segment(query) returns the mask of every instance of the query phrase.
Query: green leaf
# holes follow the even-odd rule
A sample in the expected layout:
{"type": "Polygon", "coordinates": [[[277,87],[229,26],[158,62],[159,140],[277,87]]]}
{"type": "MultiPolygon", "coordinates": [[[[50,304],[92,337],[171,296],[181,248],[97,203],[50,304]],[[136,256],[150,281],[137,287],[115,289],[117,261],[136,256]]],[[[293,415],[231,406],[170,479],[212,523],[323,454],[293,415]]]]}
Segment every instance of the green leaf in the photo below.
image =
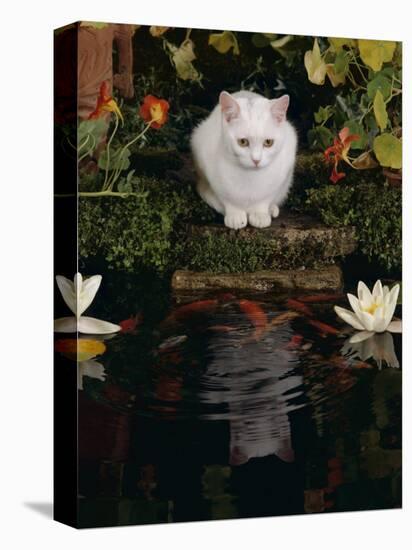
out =
{"type": "Polygon", "coordinates": [[[385,74],[385,70],[378,73],[367,85],[367,94],[370,99],[374,100],[377,91],[379,90],[382,95],[384,100],[389,99],[391,92],[391,81],[385,74]]]}
{"type": "Polygon", "coordinates": [[[393,57],[397,43],[392,41],[366,40],[359,39],[358,44],[361,60],[375,71],[380,71],[382,67],[383,63],[391,61],[393,57]]]}
{"type": "MultiPolygon", "coordinates": [[[[255,47],[260,48],[267,47],[270,43],[270,39],[265,34],[261,33],[256,33],[252,35],[252,43],[255,47]]],[[[274,39],[277,35],[273,35],[274,39]]]]}
{"type": "Polygon", "coordinates": [[[224,54],[233,48],[233,53],[238,56],[240,52],[238,44],[237,39],[233,32],[229,31],[225,31],[221,33],[213,33],[209,35],[209,39],[208,44],[212,46],[220,53],[224,54]]]}
{"type": "Polygon", "coordinates": [[[373,104],[373,108],[376,120],[381,131],[387,127],[388,121],[388,116],[386,108],[386,105],[381,92],[377,90],[373,104]]]}
{"type": "Polygon", "coordinates": [[[328,105],[324,107],[319,107],[318,111],[314,113],[314,118],[316,123],[319,124],[325,123],[328,119],[332,116],[333,112],[332,106],[328,105]]]}
{"type": "Polygon", "coordinates": [[[332,144],[334,135],[329,129],[323,126],[318,126],[308,131],[308,140],[309,144],[312,149],[323,150],[332,144]]]}
{"type": "Polygon", "coordinates": [[[346,51],[344,50],[340,50],[337,54],[335,59],[334,66],[334,70],[336,74],[344,73],[345,75],[347,72],[349,67],[348,56],[346,51]]]}
{"type": "MultiPolygon", "coordinates": [[[[129,161],[130,153],[130,149],[118,149],[110,152],[109,159],[109,170],[119,169],[122,171],[127,169],[130,165],[130,159],[129,161]]],[[[108,151],[104,150],[99,157],[98,164],[100,168],[105,170],[107,166],[107,152],[108,151]]]]}
{"type": "Polygon", "coordinates": [[[368,142],[368,137],[362,125],[355,120],[348,120],[344,122],[343,127],[347,126],[350,130],[350,134],[355,134],[359,135],[360,139],[352,142],[351,145],[351,149],[356,150],[363,150],[368,142]]]}
{"type": "Polygon", "coordinates": [[[328,40],[332,47],[335,51],[340,51],[344,46],[353,47],[356,45],[355,41],[354,39],[346,38],[338,38],[334,37],[336,38],[328,38],[328,40]]]}
{"type": "Polygon", "coordinates": [[[383,166],[395,169],[400,169],[402,166],[402,141],[388,132],[374,138],[373,149],[379,163],[383,166]]]}

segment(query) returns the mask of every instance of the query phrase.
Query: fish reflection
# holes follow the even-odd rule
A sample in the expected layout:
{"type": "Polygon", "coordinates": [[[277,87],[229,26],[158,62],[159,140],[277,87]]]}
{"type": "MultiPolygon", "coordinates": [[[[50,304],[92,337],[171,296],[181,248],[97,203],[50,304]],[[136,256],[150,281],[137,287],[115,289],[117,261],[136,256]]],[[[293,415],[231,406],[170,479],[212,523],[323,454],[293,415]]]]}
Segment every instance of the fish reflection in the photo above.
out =
{"type": "Polygon", "coordinates": [[[200,400],[204,403],[218,405],[223,412],[205,415],[207,419],[229,420],[230,428],[230,439],[229,462],[232,466],[244,464],[254,457],[262,457],[274,454],[284,461],[294,461],[294,453],[291,441],[291,427],[288,413],[299,408],[293,402],[302,392],[302,377],[293,373],[298,364],[296,353],[286,348],[293,331],[285,326],[269,339],[240,346],[230,346],[222,335],[215,335],[209,342],[209,350],[213,350],[213,357],[201,381],[200,400]]]}
{"type": "Polygon", "coordinates": [[[368,338],[359,342],[352,342],[348,338],[343,345],[341,352],[344,355],[350,356],[353,358],[360,358],[363,362],[373,357],[380,370],[385,362],[388,367],[399,368],[399,362],[395,351],[394,342],[392,334],[388,332],[383,332],[385,333],[373,334],[368,338]]]}

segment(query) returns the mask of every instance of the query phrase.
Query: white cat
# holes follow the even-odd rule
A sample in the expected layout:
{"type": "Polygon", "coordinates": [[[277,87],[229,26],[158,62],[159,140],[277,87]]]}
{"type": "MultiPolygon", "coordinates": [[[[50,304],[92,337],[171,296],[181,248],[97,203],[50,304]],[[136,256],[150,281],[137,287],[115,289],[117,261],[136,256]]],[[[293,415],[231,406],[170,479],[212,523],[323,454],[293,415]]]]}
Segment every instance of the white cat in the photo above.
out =
{"type": "Polygon", "coordinates": [[[297,146],[297,137],[294,128],[286,119],[286,114],[289,103],[289,96],[285,95],[277,99],[269,100],[258,94],[245,91],[237,92],[232,95],[224,91],[220,95],[218,104],[211,113],[193,132],[191,140],[192,151],[199,178],[197,188],[200,195],[209,205],[224,216],[225,225],[234,229],[242,228],[248,224],[260,228],[270,226],[272,217],[279,216],[279,207],[286,197],[291,186],[297,146]]]}

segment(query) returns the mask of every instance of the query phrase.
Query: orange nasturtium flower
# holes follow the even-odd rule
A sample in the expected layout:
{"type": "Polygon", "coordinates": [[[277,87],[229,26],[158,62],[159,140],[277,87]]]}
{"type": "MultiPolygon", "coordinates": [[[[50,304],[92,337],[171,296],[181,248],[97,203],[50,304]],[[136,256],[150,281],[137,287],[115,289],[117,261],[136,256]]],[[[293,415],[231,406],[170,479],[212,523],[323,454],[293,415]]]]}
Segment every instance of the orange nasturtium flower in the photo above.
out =
{"type": "Polygon", "coordinates": [[[350,131],[348,127],[344,127],[339,133],[338,138],[334,138],[334,145],[329,147],[324,151],[324,155],[327,162],[334,164],[330,179],[333,183],[337,183],[341,179],[345,177],[345,173],[337,171],[338,164],[342,159],[350,165],[353,165],[348,157],[348,153],[352,142],[360,139],[360,136],[356,134],[350,134],[350,131]]]}
{"type": "Polygon", "coordinates": [[[119,118],[123,121],[123,117],[121,112],[116,102],[113,97],[109,93],[109,87],[107,81],[103,81],[100,87],[99,95],[97,99],[96,109],[89,115],[88,119],[90,120],[100,118],[104,113],[109,112],[113,112],[117,114],[119,118]]]}
{"type": "Polygon", "coordinates": [[[152,95],[147,95],[144,99],[142,104],[140,108],[140,115],[145,122],[151,122],[151,127],[157,129],[164,125],[167,121],[168,117],[169,105],[168,101],[156,97],[152,95]]]}

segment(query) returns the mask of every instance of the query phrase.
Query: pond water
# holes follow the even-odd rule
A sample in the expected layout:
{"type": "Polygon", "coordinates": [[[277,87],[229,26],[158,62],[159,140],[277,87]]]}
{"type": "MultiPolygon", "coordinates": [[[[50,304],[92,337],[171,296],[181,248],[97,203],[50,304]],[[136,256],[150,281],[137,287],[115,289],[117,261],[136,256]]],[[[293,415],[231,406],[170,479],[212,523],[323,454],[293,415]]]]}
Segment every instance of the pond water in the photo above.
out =
{"type": "MultiPolygon", "coordinates": [[[[79,523],[84,527],[237,518],[401,507],[401,336],[386,333],[350,346],[351,329],[337,319],[332,305],[347,306],[345,295],[241,295],[235,292],[185,297],[168,297],[166,305],[152,313],[148,295],[142,310],[128,311],[122,332],[104,341],[105,352],[94,359],[79,363],[79,523]]],[[[108,311],[124,312],[125,285],[105,297],[105,318],[119,322],[108,311]],[[116,295],[122,304],[116,309],[116,295]]]]}

